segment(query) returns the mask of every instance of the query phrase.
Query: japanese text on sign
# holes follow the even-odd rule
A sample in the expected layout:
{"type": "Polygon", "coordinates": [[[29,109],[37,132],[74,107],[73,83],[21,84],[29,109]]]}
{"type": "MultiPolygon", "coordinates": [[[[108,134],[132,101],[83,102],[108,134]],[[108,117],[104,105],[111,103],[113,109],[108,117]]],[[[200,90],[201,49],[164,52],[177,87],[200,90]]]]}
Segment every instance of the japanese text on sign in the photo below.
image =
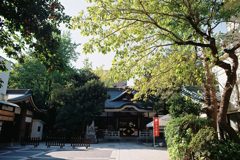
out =
{"type": "Polygon", "coordinates": [[[154,127],[153,125],[154,131],[154,136],[159,136],[159,118],[154,118],[154,127]]]}

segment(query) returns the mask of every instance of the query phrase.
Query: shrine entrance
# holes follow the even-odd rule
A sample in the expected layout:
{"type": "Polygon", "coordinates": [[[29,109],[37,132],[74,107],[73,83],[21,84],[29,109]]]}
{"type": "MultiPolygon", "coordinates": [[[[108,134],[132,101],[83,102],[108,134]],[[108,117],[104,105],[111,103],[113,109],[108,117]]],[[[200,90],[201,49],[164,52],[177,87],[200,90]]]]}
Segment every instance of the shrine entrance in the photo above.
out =
{"type": "Polygon", "coordinates": [[[121,137],[128,136],[138,136],[138,118],[119,118],[119,125],[120,135],[121,137]]]}

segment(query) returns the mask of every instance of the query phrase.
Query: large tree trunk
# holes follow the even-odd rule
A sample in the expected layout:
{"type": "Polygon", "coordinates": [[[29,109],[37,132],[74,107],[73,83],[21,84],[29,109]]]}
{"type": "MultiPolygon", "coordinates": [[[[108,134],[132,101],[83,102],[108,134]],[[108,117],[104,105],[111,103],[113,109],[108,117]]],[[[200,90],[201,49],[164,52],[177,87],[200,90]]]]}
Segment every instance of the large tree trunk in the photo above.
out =
{"type": "MultiPolygon", "coordinates": [[[[217,132],[217,108],[218,110],[216,94],[216,89],[214,85],[214,78],[212,74],[210,72],[209,66],[207,61],[204,60],[203,63],[204,66],[206,71],[205,73],[206,81],[208,83],[204,83],[203,86],[205,98],[205,100],[207,107],[206,113],[208,118],[213,120],[211,122],[211,127],[213,127],[217,132]]],[[[205,59],[207,58],[205,57],[204,57],[205,59]]]]}
{"type": "Polygon", "coordinates": [[[226,121],[227,117],[227,113],[230,99],[233,89],[233,88],[236,83],[236,73],[238,66],[238,59],[234,52],[231,53],[227,52],[229,53],[229,57],[233,60],[233,64],[231,67],[231,65],[217,59],[216,64],[217,65],[224,69],[227,77],[227,81],[222,94],[219,111],[218,116],[217,115],[218,108],[217,103],[216,93],[216,89],[214,86],[214,78],[209,69],[208,62],[204,60],[204,66],[206,70],[205,77],[206,75],[206,84],[203,84],[204,92],[205,96],[205,100],[207,107],[207,117],[213,119],[211,125],[217,132],[217,121],[220,126],[235,142],[240,143],[240,139],[238,138],[237,134],[234,130],[226,121]]]}
{"type": "Polygon", "coordinates": [[[228,106],[229,106],[229,102],[230,98],[233,88],[233,87],[228,84],[226,84],[226,85],[223,92],[221,101],[220,105],[218,121],[222,129],[229,134],[230,138],[234,140],[235,142],[240,143],[240,139],[238,138],[237,134],[233,128],[226,122],[228,106]]]}
{"type": "Polygon", "coordinates": [[[227,80],[222,94],[219,111],[218,121],[222,129],[226,132],[227,132],[231,139],[233,139],[235,142],[240,143],[240,139],[238,138],[237,134],[234,130],[226,121],[227,117],[227,113],[229,105],[230,99],[233,89],[233,88],[236,83],[236,73],[238,66],[238,57],[235,55],[234,50],[225,50],[229,55],[229,56],[232,60],[233,61],[232,66],[223,62],[218,63],[220,67],[224,69],[227,76],[227,80]]]}
{"type": "Polygon", "coordinates": [[[236,79],[235,90],[236,97],[236,101],[238,108],[239,106],[239,90],[237,82],[237,77],[236,79]]]}

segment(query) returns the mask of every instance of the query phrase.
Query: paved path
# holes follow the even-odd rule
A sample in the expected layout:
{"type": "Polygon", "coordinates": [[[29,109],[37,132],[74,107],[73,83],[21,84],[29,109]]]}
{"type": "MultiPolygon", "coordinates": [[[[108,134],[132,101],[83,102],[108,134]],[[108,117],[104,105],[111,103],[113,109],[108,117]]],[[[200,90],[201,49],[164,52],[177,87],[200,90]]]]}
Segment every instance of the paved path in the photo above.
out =
{"type": "Polygon", "coordinates": [[[0,160],[168,160],[169,158],[166,147],[157,147],[154,149],[153,147],[149,147],[141,143],[128,143],[122,142],[120,143],[116,142],[114,143],[105,143],[93,144],[87,149],[84,147],[77,147],[74,149],[70,148],[70,144],[66,144],[66,146],[62,149],[55,146],[48,148],[45,145],[45,143],[41,143],[37,148],[33,148],[32,146],[20,147],[20,145],[15,145],[14,147],[4,148],[0,148],[0,160]]]}

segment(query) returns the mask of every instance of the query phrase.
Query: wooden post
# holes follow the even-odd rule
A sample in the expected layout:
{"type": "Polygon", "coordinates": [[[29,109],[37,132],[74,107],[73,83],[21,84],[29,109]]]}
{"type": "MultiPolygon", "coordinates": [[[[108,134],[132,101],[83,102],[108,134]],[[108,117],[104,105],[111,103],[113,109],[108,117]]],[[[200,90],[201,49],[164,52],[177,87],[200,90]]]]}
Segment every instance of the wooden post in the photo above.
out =
{"type": "Polygon", "coordinates": [[[153,140],[154,150],[155,148],[155,142],[154,129],[154,116],[153,119],[153,140]]]}

